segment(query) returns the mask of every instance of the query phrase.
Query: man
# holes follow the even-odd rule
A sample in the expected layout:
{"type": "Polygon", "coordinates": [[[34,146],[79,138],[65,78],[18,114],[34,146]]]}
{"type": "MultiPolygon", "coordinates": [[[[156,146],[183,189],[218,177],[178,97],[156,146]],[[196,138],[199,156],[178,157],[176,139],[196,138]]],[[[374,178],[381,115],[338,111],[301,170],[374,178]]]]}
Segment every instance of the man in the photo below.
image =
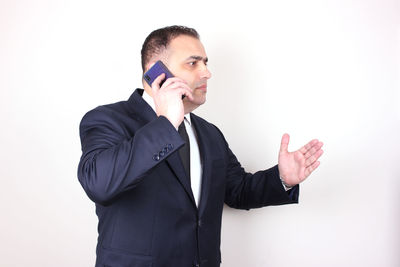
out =
{"type": "Polygon", "coordinates": [[[79,127],[83,153],[78,168],[78,177],[89,198],[96,203],[96,212],[99,218],[96,266],[147,266],[158,267],[219,266],[221,261],[220,248],[220,235],[223,204],[240,209],[247,209],[271,205],[298,203],[299,184],[319,165],[318,159],[322,154],[322,143],[317,140],[313,140],[296,152],[288,153],[289,135],[283,135],[277,166],[254,174],[246,173],[232,152],[219,129],[191,112],[206,101],[207,80],[212,76],[207,67],[208,58],[195,30],[180,26],[171,26],[154,31],[145,40],[142,50],[142,66],[145,73],[156,61],[161,60],[176,77],[167,79],[160,87],[165,75],[160,75],[150,86],[143,81],[144,90],[138,88],[128,100],[95,108],[84,116],[79,127]]]}

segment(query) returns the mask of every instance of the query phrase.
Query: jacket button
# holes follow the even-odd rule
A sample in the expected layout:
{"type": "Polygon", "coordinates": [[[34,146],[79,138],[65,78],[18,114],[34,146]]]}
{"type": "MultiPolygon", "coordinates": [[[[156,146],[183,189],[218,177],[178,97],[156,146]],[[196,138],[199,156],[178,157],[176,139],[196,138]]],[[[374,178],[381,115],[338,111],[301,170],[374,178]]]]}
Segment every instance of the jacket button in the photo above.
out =
{"type": "Polygon", "coordinates": [[[165,153],[164,151],[160,151],[159,154],[160,157],[162,157],[166,154],[165,153]]]}
{"type": "Polygon", "coordinates": [[[202,225],[202,223],[200,219],[199,218],[197,225],[198,223],[198,227],[201,227],[202,225]]]}
{"type": "Polygon", "coordinates": [[[172,144],[168,144],[167,147],[170,151],[171,150],[173,149],[173,145],[172,144]]]}
{"type": "Polygon", "coordinates": [[[160,156],[157,154],[156,153],[153,157],[153,158],[155,161],[159,161],[160,160],[160,156]]]}

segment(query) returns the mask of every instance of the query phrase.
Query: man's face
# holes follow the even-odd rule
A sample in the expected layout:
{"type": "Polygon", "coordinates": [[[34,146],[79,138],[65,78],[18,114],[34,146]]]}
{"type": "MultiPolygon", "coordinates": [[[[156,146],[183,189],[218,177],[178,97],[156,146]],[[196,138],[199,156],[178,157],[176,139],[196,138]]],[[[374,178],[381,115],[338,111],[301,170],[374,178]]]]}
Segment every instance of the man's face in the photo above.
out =
{"type": "Polygon", "coordinates": [[[170,71],[176,76],[186,81],[188,85],[193,91],[194,100],[192,102],[186,97],[183,102],[191,102],[186,104],[198,106],[204,103],[206,99],[207,85],[207,80],[211,77],[211,73],[208,71],[207,64],[208,59],[204,48],[200,41],[192,36],[181,35],[171,40],[171,41],[167,49],[167,58],[165,63],[170,71]]]}

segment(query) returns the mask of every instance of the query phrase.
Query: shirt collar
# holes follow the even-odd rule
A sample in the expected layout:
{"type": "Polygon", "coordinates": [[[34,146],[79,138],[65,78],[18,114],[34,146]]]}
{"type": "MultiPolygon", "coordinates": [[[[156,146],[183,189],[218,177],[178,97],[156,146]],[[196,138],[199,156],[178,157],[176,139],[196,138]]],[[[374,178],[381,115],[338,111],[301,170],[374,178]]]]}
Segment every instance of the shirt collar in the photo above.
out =
{"type": "MultiPolygon", "coordinates": [[[[152,97],[144,90],[143,93],[142,97],[150,106],[153,110],[155,112],[156,112],[155,107],[154,101],[152,97]]],[[[190,126],[191,124],[191,120],[190,113],[185,114],[184,116],[186,120],[189,124],[190,126]]]]}

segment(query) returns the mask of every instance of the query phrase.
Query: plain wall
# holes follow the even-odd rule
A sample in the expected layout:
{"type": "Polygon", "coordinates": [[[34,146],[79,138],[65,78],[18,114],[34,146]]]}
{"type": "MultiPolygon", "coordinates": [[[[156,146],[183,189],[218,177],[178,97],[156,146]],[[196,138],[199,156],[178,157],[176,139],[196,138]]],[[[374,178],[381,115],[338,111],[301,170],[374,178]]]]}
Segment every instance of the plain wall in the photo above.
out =
{"type": "Polygon", "coordinates": [[[47,267],[94,266],[97,224],[94,205],[86,196],[77,179],[77,166],[81,152],[78,127],[83,114],[96,106],[127,99],[136,87],[141,87],[140,49],[145,37],[153,30],[167,25],[180,24],[197,28],[210,59],[209,66],[213,76],[209,82],[207,103],[194,112],[214,123],[222,130],[232,149],[246,170],[253,172],[276,165],[281,135],[287,131],[291,136],[289,150],[295,150],[313,138],[318,138],[325,143],[320,168],[302,184],[299,204],[246,211],[224,208],[222,231],[222,267],[254,266],[364,266],[400,266],[400,195],[399,139],[400,129],[400,1],[377,0],[360,1],[252,1],[122,1],[2,0],[0,4],[0,180],[1,219],[0,224],[0,266],[36,266],[47,267]]]}

